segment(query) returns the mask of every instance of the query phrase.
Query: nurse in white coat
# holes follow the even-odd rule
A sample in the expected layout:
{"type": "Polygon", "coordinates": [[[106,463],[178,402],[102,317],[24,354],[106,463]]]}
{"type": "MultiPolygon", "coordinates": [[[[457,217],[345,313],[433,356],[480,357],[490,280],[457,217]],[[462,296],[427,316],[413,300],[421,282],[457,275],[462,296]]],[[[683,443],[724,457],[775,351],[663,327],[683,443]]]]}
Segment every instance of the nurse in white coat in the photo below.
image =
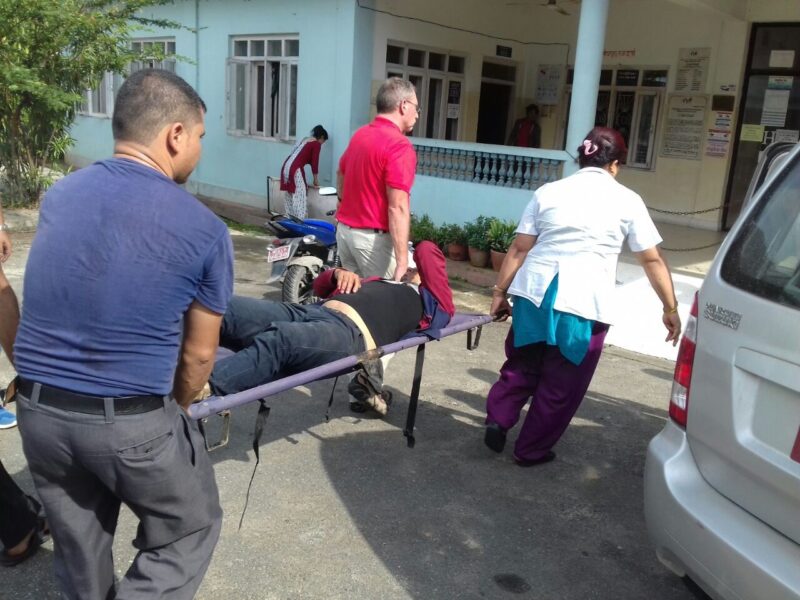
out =
{"type": "Polygon", "coordinates": [[[514,447],[514,461],[521,466],[531,466],[551,461],[556,456],[552,449],[567,427],[585,395],[602,352],[605,335],[613,320],[615,277],[618,256],[625,241],[635,254],[664,307],[660,317],[667,330],[666,341],[677,344],[681,329],[671,274],[657,247],[662,240],[640,196],[615,180],[628,151],[618,130],[596,126],[578,148],[579,172],[538,189],[523,213],[516,236],[497,277],[490,313],[502,321],[512,314],[508,296],[512,297],[514,319],[505,344],[506,360],[488,396],[485,442],[495,452],[503,452],[507,431],[516,424],[529,397],[533,400],[514,447]]]}

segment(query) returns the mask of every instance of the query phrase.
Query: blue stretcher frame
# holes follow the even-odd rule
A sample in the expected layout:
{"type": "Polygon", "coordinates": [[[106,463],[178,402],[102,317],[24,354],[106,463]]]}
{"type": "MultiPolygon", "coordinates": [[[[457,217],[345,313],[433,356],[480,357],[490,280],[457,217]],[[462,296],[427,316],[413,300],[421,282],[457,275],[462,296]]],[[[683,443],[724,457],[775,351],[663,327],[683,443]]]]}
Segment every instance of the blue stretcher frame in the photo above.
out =
{"type": "MultiPolygon", "coordinates": [[[[410,448],[414,446],[415,440],[413,433],[420,388],[425,346],[432,339],[422,333],[357,355],[353,355],[240,392],[223,396],[213,396],[192,405],[188,411],[191,418],[202,421],[213,415],[222,413],[225,420],[221,441],[208,447],[210,451],[227,444],[229,428],[229,410],[238,406],[262,400],[287,390],[320,380],[338,376],[355,371],[362,362],[417,346],[417,354],[404,435],[410,448]]],[[[455,313],[448,326],[440,330],[440,339],[467,330],[467,350],[473,350],[478,347],[482,326],[492,321],[491,315],[479,314],[455,313]]],[[[222,349],[219,356],[225,356],[229,351],[222,349]]]]}

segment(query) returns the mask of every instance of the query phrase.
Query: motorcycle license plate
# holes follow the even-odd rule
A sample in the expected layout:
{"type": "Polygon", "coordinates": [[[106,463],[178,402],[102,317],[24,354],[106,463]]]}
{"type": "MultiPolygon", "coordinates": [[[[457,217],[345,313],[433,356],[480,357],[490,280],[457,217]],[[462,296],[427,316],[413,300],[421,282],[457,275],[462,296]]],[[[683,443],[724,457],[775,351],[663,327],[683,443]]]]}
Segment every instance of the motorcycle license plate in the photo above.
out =
{"type": "Polygon", "coordinates": [[[267,261],[269,263],[287,259],[290,254],[290,245],[281,246],[269,249],[267,257],[267,261]]]}

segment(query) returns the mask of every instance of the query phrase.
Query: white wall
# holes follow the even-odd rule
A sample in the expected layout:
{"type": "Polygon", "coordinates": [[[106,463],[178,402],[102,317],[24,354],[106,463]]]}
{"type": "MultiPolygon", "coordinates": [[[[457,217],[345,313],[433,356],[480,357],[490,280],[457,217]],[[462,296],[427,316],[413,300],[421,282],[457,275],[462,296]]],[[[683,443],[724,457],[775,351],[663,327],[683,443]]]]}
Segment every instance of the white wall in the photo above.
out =
{"type": "MultiPolygon", "coordinates": [[[[660,0],[615,0],[609,16],[606,49],[635,49],[636,57],[624,59],[626,64],[665,65],[669,67],[668,93],[674,91],[680,48],[711,47],[711,55],[705,92],[710,95],[724,93],[719,86],[733,84],[737,86],[736,106],[738,106],[747,47],[748,24],[715,12],[688,8],[660,0]]],[[[712,208],[723,203],[731,151],[725,158],[707,157],[703,154],[700,160],[685,160],[656,156],[655,171],[623,170],[620,180],[641,194],[649,206],[660,209],[679,211],[694,211],[712,208]]],[[[717,229],[721,220],[721,210],[692,216],[653,214],[658,220],[687,224],[697,227],[717,229]]],[[[656,147],[660,150],[666,112],[662,107],[656,147]]],[[[707,114],[707,128],[712,125],[710,109],[707,114]]]]}
{"type": "Polygon", "coordinates": [[[800,21],[800,1],[796,0],[749,0],[747,10],[747,20],[753,22],[759,22],[800,21]]]}

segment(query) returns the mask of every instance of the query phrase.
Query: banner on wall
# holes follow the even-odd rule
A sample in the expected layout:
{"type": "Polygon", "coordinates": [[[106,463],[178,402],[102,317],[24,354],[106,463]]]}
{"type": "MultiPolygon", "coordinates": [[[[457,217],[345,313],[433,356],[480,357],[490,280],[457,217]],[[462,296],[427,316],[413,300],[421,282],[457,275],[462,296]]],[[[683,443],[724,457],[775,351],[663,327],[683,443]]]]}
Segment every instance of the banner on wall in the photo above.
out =
{"type": "Polygon", "coordinates": [[[705,133],[705,123],[709,97],[702,94],[691,95],[679,94],[670,94],[668,98],[665,132],[662,139],[660,155],[664,157],[693,160],[700,160],[705,133]]]}

